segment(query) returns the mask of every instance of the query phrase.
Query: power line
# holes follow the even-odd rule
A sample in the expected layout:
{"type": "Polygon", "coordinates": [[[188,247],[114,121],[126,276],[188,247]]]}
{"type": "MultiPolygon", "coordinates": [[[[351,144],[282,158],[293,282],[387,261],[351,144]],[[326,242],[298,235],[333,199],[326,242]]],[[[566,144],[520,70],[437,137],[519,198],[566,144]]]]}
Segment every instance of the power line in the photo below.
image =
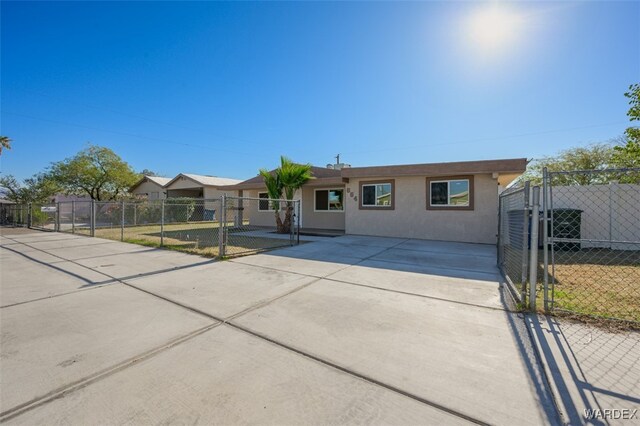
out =
{"type": "Polygon", "coordinates": [[[479,142],[484,142],[532,136],[556,133],[593,128],[610,126],[614,125],[628,123],[625,121],[613,122],[600,124],[558,129],[526,133],[504,136],[479,138],[457,141],[448,142],[433,144],[424,144],[400,147],[387,148],[374,150],[365,150],[347,152],[343,154],[355,154],[379,152],[394,151],[420,148],[444,146],[463,144],[467,144],[479,142]]]}

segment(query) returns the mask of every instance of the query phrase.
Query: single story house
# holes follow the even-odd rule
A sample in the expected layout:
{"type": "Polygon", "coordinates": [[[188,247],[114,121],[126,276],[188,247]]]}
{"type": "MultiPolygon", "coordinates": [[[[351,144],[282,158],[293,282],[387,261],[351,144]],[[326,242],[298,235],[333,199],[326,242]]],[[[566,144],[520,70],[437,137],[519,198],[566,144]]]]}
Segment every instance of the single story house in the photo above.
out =
{"type": "MultiPolygon", "coordinates": [[[[366,167],[325,168],[317,167],[311,168],[315,178],[304,185],[294,198],[301,200],[301,226],[306,229],[341,230],[348,234],[427,239],[495,244],[498,222],[498,195],[505,187],[525,171],[527,163],[525,158],[512,159],[366,167]]],[[[274,216],[268,202],[259,202],[260,198],[268,198],[262,177],[257,176],[243,182],[225,187],[227,191],[238,191],[239,195],[259,199],[254,203],[245,203],[243,217],[253,225],[274,226],[274,216]]]]}
{"type": "Polygon", "coordinates": [[[347,168],[342,170],[342,178],[349,180],[345,187],[345,231],[350,234],[426,239],[495,244],[498,225],[498,198],[501,191],[526,170],[527,159],[514,159],[422,164],[347,168]]]}
{"type": "MultiPolygon", "coordinates": [[[[294,199],[301,200],[301,210],[300,225],[307,229],[345,232],[345,210],[343,205],[344,197],[344,181],[340,170],[312,166],[312,173],[314,178],[307,183],[295,194],[294,199]]],[[[243,201],[244,219],[257,226],[274,226],[274,213],[269,202],[259,200],[269,198],[262,176],[259,175],[248,180],[226,187],[226,191],[237,191],[239,196],[257,199],[253,202],[247,200],[243,201]]]]}
{"type": "Polygon", "coordinates": [[[181,173],[164,184],[164,188],[167,198],[177,198],[181,197],[200,198],[208,200],[218,198],[224,193],[229,193],[229,191],[220,188],[240,183],[241,180],[211,176],[181,173]]]}
{"type": "Polygon", "coordinates": [[[156,200],[166,198],[164,186],[172,180],[170,178],[153,176],[145,176],[137,182],[134,186],[130,188],[130,192],[136,196],[150,200],[156,200]]]}

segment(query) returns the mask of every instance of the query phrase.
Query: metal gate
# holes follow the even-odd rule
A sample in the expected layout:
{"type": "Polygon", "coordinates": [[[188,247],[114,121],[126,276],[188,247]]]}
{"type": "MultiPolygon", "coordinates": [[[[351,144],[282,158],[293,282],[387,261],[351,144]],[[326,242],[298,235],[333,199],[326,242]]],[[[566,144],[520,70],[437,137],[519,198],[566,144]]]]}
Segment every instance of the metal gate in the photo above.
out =
{"type": "Polygon", "coordinates": [[[55,203],[30,203],[27,208],[30,212],[30,222],[27,226],[37,229],[51,231],[55,231],[56,229],[58,205],[55,203]]]}
{"type": "Polygon", "coordinates": [[[530,182],[526,182],[522,187],[509,189],[503,192],[499,197],[498,261],[498,265],[505,279],[507,287],[517,303],[521,304],[525,303],[527,291],[526,287],[529,257],[529,223],[530,219],[529,192],[530,182]]]}
{"type": "Polygon", "coordinates": [[[640,169],[619,169],[547,172],[545,168],[543,179],[544,197],[545,242],[544,283],[545,310],[640,323],[640,228],[640,169]]]}

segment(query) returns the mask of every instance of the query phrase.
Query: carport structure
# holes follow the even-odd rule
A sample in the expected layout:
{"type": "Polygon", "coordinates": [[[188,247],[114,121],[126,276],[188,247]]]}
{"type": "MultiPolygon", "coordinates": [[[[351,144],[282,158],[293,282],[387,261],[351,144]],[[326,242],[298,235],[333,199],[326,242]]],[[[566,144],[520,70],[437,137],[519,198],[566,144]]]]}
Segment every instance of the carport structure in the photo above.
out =
{"type": "Polygon", "coordinates": [[[10,424],[59,423],[219,423],[326,424],[330,423],[423,424],[538,424],[559,422],[521,321],[506,309],[492,246],[389,238],[345,236],[219,263],[194,256],[98,239],[52,233],[3,234],[0,251],[2,270],[1,307],[2,355],[1,419],[10,424]]]}

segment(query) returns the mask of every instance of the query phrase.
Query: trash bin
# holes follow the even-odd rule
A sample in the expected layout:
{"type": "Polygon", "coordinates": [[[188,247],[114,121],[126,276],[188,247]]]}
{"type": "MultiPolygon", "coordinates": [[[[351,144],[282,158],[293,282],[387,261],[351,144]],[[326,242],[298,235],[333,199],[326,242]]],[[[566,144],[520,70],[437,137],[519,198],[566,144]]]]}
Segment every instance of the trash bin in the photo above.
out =
{"type": "MultiPolygon", "coordinates": [[[[553,220],[548,231],[551,236],[551,226],[553,230],[553,237],[558,238],[578,240],[581,238],[581,218],[582,210],[569,208],[557,208],[553,210],[553,220]]],[[[554,250],[571,251],[579,251],[581,248],[581,242],[554,242],[554,250]]],[[[551,219],[551,212],[549,212],[549,216],[551,219]]]]}

